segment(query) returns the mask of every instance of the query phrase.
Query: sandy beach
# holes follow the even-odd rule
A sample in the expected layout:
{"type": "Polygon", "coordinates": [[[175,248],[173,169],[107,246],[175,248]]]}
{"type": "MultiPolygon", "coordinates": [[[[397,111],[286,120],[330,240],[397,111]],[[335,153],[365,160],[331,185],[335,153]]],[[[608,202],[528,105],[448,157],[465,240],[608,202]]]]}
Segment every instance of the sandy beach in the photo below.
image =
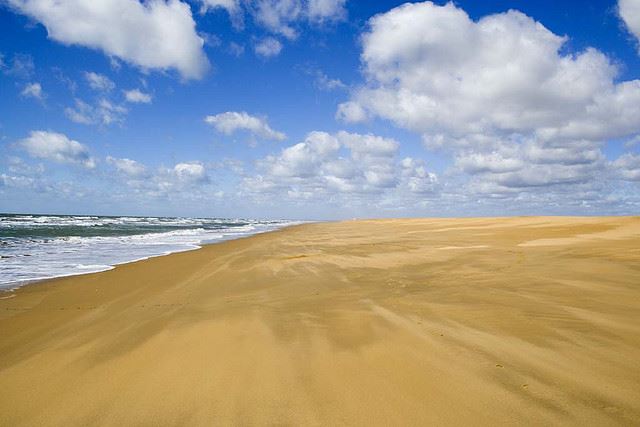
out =
{"type": "Polygon", "coordinates": [[[517,218],[380,220],[308,224],[117,267],[110,271],[49,281],[0,295],[0,426],[174,425],[640,425],[640,218],[517,218]]]}

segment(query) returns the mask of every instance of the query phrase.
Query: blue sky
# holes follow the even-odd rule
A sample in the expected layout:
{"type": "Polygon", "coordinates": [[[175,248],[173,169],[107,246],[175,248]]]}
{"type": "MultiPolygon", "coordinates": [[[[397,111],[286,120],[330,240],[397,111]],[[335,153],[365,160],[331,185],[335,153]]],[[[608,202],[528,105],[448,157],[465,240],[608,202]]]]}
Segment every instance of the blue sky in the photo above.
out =
{"type": "Polygon", "coordinates": [[[0,211],[11,212],[204,216],[323,219],[365,217],[573,214],[637,214],[640,203],[640,0],[600,1],[537,1],[377,2],[346,0],[222,0],[94,1],[0,0],[0,211]]]}

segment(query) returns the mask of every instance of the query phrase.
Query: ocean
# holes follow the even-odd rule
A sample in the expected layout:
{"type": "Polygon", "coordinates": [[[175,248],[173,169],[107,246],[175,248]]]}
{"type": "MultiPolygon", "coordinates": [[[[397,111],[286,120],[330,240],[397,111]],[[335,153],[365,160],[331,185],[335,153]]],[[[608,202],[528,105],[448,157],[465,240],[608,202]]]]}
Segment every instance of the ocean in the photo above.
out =
{"type": "Polygon", "coordinates": [[[273,230],[301,222],[282,220],[267,221],[240,219],[103,216],[41,215],[0,214],[0,289],[11,289],[37,280],[109,270],[116,265],[172,253],[196,249],[202,245],[273,230]]]}

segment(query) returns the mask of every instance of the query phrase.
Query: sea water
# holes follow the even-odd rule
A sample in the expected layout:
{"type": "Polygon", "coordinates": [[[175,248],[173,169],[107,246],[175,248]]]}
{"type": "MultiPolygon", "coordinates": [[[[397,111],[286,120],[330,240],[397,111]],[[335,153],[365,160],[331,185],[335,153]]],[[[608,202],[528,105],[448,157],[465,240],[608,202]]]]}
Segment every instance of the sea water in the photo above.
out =
{"type": "Polygon", "coordinates": [[[280,220],[265,221],[241,219],[145,217],[79,216],[0,214],[0,289],[11,289],[37,280],[109,270],[119,264],[140,260],[155,256],[196,249],[202,245],[269,231],[299,222],[280,220]]]}

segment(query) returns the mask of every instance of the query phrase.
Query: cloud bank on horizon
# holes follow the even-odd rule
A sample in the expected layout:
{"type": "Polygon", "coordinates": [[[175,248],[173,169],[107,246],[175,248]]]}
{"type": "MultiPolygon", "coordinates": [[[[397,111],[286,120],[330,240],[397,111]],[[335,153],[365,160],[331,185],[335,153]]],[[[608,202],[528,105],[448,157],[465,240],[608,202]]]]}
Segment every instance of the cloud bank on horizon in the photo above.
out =
{"type": "MultiPolygon", "coordinates": [[[[343,0],[213,0],[101,1],[1,0],[0,22],[7,33],[0,45],[0,89],[14,97],[3,97],[0,118],[0,211],[36,211],[186,215],[329,218],[357,216],[555,214],[638,214],[640,203],[640,0],[605,1],[576,19],[607,23],[595,33],[565,31],[550,7],[503,10],[469,2],[381,2],[363,7],[343,0]]],[[[574,2],[567,0],[564,7],[578,11],[574,2]]]]}

